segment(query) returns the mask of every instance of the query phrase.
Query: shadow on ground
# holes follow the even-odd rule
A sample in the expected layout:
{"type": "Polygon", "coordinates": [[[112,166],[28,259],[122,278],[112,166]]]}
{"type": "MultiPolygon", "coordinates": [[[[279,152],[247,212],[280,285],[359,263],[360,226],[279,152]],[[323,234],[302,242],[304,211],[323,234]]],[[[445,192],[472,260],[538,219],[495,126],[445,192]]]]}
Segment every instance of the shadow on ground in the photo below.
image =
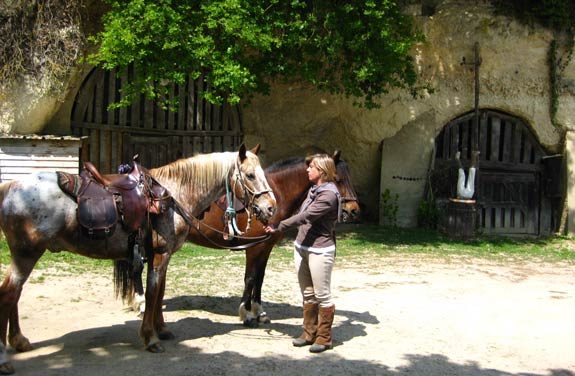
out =
{"type": "MultiPolygon", "coordinates": [[[[136,319],[128,321],[123,324],[71,332],[56,338],[34,344],[36,348],[30,355],[30,359],[12,359],[18,376],[32,375],[57,376],[77,375],[92,376],[123,376],[128,374],[145,375],[187,375],[200,374],[223,375],[267,374],[280,375],[331,375],[436,376],[455,375],[478,376],[543,376],[542,374],[526,373],[509,373],[501,370],[480,368],[476,363],[458,364],[450,361],[446,356],[438,354],[404,354],[406,365],[396,368],[385,366],[385,354],[381,354],[380,363],[344,358],[336,352],[329,351],[318,355],[297,359],[272,351],[260,351],[248,357],[233,351],[230,344],[230,350],[214,353],[203,343],[194,344],[193,339],[207,339],[243,329],[241,323],[217,322],[204,318],[194,317],[194,310],[205,310],[215,314],[236,316],[237,298],[208,297],[204,296],[185,296],[166,300],[166,311],[190,311],[190,316],[168,324],[177,336],[175,340],[163,342],[167,352],[160,354],[152,354],[145,351],[137,335],[140,321],[136,319]]],[[[365,336],[365,324],[377,323],[377,319],[368,313],[338,310],[338,314],[347,318],[339,324],[354,326],[347,338],[339,338],[338,346],[357,336],[365,336]]],[[[301,308],[285,304],[268,304],[268,309],[276,319],[299,317],[301,308]]],[[[267,326],[292,337],[299,333],[299,326],[273,322],[267,326]]],[[[545,376],[575,376],[570,370],[550,370],[545,376]]],[[[249,340],[244,339],[241,346],[249,346],[249,340]]]]}

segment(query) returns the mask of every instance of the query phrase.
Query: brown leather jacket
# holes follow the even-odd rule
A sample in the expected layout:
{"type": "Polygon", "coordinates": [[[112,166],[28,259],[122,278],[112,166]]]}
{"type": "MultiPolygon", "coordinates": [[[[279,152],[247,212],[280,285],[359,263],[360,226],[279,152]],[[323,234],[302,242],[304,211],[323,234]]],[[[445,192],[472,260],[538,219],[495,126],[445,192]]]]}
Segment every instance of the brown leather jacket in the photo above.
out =
{"type": "Polygon", "coordinates": [[[318,186],[313,186],[308,192],[308,194],[301,207],[299,213],[280,222],[278,226],[278,230],[283,231],[293,227],[299,226],[296,241],[301,246],[313,248],[325,248],[335,246],[335,225],[338,219],[340,209],[339,204],[340,200],[339,193],[335,184],[329,182],[318,186]]]}

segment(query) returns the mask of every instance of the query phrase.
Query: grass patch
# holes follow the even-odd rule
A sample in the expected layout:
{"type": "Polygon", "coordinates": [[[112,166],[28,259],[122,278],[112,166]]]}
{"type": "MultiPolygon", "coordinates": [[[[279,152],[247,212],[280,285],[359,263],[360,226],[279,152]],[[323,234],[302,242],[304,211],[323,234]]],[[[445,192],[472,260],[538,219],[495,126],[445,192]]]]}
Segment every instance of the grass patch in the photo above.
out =
{"type": "MultiPolygon", "coordinates": [[[[357,225],[342,225],[338,227],[337,238],[338,263],[368,264],[373,261],[415,256],[424,260],[433,259],[446,262],[463,257],[483,259],[500,262],[528,261],[539,262],[566,262],[575,265],[575,239],[569,236],[557,236],[535,239],[481,238],[468,242],[452,240],[435,231],[418,229],[403,229],[361,224],[357,225]]],[[[181,279],[182,283],[191,280],[201,283],[221,283],[222,273],[211,273],[215,270],[224,271],[229,270],[229,277],[237,282],[238,277],[243,279],[243,269],[245,262],[244,252],[209,249],[187,243],[172,257],[169,274],[170,278],[181,279]]],[[[43,270],[43,275],[60,274],[71,274],[89,272],[100,272],[111,273],[113,261],[92,259],[67,252],[46,252],[34,269],[43,270]]],[[[283,241],[277,244],[271,255],[269,264],[270,268],[292,267],[292,247],[293,233],[289,233],[283,241]]],[[[0,268],[4,274],[10,262],[9,250],[4,238],[0,242],[0,268]]],[[[36,282],[41,282],[43,277],[39,276],[36,282]]]]}

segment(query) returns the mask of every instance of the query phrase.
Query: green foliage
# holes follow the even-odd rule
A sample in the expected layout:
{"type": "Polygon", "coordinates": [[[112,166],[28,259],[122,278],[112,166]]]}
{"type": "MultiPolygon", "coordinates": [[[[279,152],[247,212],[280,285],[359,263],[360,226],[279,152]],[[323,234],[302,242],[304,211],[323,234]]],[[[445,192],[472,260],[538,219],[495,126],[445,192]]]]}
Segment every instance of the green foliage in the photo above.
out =
{"type": "Polygon", "coordinates": [[[397,193],[393,195],[389,189],[385,189],[381,196],[381,211],[384,224],[389,225],[393,227],[397,227],[397,215],[399,207],[398,206],[398,200],[399,196],[397,193]]]}
{"type": "Polygon", "coordinates": [[[516,261],[524,261],[553,262],[560,261],[575,264],[574,240],[572,237],[558,236],[536,239],[517,239],[480,237],[471,241],[460,241],[454,240],[434,230],[422,229],[409,229],[385,227],[373,225],[354,225],[338,231],[338,256],[372,260],[369,255],[378,256],[394,256],[404,254],[417,254],[424,258],[445,258],[466,256],[476,258],[494,260],[509,264],[516,261]]]}
{"type": "Polygon", "coordinates": [[[435,200],[431,199],[426,199],[421,201],[418,207],[417,216],[418,226],[423,228],[430,229],[437,229],[438,223],[440,217],[438,208],[437,208],[435,200]]]}
{"type": "Polygon", "coordinates": [[[89,62],[108,69],[125,67],[133,63],[140,71],[124,94],[123,104],[128,104],[134,95],[140,93],[169,102],[169,87],[171,83],[183,83],[189,74],[193,79],[203,76],[209,84],[203,94],[208,101],[237,103],[255,93],[269,94],[271,82],[278,80],[295,80],[310,84],[323,91],[354,97],[358,104],[369,108],[377,107],[377,99],[392,88],[404,88],[416,96],[421,88],[417,86],[417,77],[410,51],[414,43],[423,40],[422,35],[415,30],[411,17],[404,15],[396,1],[353,0],[349,1],[317,0],[266,1],[256,0],[108,0],[112,10],[103,17],[104,30],[90,39],[99,46],[97,52],[89,56],[89,62]]]}

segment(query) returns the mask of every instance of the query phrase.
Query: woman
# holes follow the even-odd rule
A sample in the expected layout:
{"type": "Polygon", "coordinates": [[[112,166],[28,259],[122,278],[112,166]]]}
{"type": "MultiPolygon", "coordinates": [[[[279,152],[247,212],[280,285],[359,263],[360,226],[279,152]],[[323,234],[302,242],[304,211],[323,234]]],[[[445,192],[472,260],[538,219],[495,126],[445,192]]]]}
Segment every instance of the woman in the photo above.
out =
{"type": "Polygon", "coordinates": [[[332,327],[335,309],[331,294],[331,276],[336,255],[335,225],[339,217],[340,209],[340,195],[334,183],[337,177],[335,164],[332,158],[326,154],[317,154],[306,158],[308,178],[313,185],[310,189],[306,198],[297,214],[280,222],[277,227],[272,225],[266,227],[266,232],[271,233],[285,230],[298,226],[298,233],[294,243],[294,259],[299,283],[303,299],[303,332],[301,336],[293,340],[293,345],[297,347],[311,345],[309,351],[313,353],[322,352],[332,347],[332,327]]]}

